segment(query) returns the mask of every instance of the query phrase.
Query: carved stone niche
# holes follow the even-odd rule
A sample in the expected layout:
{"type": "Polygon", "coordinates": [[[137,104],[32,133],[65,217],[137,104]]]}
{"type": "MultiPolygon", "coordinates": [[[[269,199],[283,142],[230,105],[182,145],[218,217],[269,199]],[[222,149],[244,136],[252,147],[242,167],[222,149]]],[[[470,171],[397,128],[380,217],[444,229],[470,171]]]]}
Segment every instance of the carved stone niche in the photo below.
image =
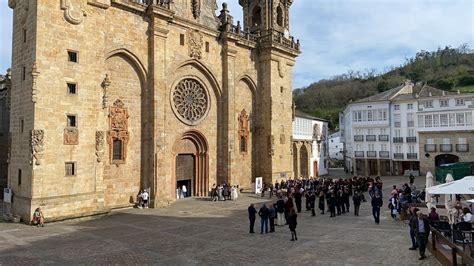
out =
{"type": "Polygon", "coordinates": [[[78,145],[79,143],[79,132],[77,128],[65,128],[64,130],[63,137],[63,141],[64,145],[78,145]]]}
{"type": "Polygon", "coordinates": [[[42,162],[42,158],[44,150],[44,130],[31,130],[30,135],[30,143],[32,160],[30,162],[31,164],[35,163],[36,165],[40,165],[42,162]]]}
{"type": "Polygon", "coordinates": [[[97,162],[101,162],[103,160],[103,156],[105,152],[105,132],[103,131],[96,131],[96,141],[95,145],[96,151],[95,153],[97,158],[97,162]]]}
{"type": "Polygon", "coordinates": [[[117,165],[122,164],[126,162],[127,154],[127,148],[130,136],[128,130],[128,115],[127,108],[124,107],[124,103],[119,99],[114,102],[113,106],[109,110],[109,130],[107,133],[107,142],[109,145],[109,156],[110,162],[117,165]]]}
{"type": "Polygon", "coordinates": [[[240,113],[238,119],[239,125],[238,129],[239,141],[239,149],[241,154],[247,154],[248,152],[249,134],[250,136],[249,123],[249,116],[244,108],[240,113]]]}
{"type": "Polygon", "coordinates": [[[196,59],[202,59],[203,36],[199,31],[190,30],[192,31],[188,31],[188,40],[189,52],[189,56],[196,59]]]}

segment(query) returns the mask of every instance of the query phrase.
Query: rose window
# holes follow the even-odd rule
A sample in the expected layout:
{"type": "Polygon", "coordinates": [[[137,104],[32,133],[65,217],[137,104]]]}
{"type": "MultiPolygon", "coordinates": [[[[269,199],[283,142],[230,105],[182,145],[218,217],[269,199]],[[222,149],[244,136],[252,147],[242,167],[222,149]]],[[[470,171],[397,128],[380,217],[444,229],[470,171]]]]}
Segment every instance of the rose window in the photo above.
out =
{"type": "Polygon", "coordinates": [[[192,125],[197,124],[200,120],[204,118],[208,110],[208,97],[206,89],[199,83],[195,80],[191,79],[184,79],[178,83],[172,95],[173,107],[178,117],[184,122],[192,125]]]}

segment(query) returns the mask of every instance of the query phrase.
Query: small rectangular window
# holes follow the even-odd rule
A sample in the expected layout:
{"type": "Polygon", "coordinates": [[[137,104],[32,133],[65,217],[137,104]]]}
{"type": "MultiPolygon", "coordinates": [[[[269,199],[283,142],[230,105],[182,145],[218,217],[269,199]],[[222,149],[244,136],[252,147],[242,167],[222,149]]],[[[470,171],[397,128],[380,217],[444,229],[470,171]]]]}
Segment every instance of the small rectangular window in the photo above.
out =
{"type": "Polygon", "coordinates": [[[73,83],[67,83],[67,87],[69,95],[70,94],[76,94],[77,92],[77,84],[73,83]]]}
{"type": "Polygon", "coordinates": [[[456,105],[459,106],[466,104],[464,103],[464,99],[456,99],[456,105]]]}
{"type": "Polygon", "coordinates": [[[22,181],[22,170],[20,169],[18,169],[18,185],[21,185],[22,181]]]}
{"type": "Polygon", "coordinates": [[[205,48],[206,52],[210,53],[209,52],[209,49],[210,51],[209,46],[209,42],[206,42],[205,44],[205,48]]]}
{"type": "Polygon", "coordinates": [[[22,118],[20,121],[20,133],[23,133],[24,131],[24,121],[22,118]]]}
{"type": "Polygon", "coordinates": [[[77,63],[78,61],[78,56],[77,52],[73,51],[69,51],[67,52],[68,54],[68,61],[71,62],[77,63]]]}
{"type": "Polygon", "coordinates": [[[440,100],[440,107],[448,107],[449,105],[449,104],[448,100],[440,100]]]}
{"type": "Polygon", "coordinates": [[[113,160],[123,160],[122,151],[122,140],[113,140],[113,160]]]}
{"type": "Polygon", "coordinates": [[[26,68],[27,67],[23,66],[22,71],[22,80],[26,80],[26,68]]]}
{"type": "Polygon", "coordinates": [[[394,105],[394,110],[400,110],[400,106],[398,105],[394,105]]]}
{"type": "Polygon", "coordinates": [[[180,45],[184,46],[185,44],[185,38],[184,34],[180,34],[180,45]]]}
{"type": "Polygon", "coordinates": [[[407,104],[407,109],[413,109],[413,104],[407,104]]]}
{"type": "Polygon", "coordinates": [[[27,35],[27,30],[25,29],[23,29],[23,42],[26,43],[27,35]]]}
{"type": "Polygon", "coordinates": [[[77,127],[77,121],[76,121],[77,119],[75,118],[78,118],[74,115],[67,115],[67,127],[77,127]]]}
{"type": "Polygon", "coordinates": [[[75,176],[76,174],[76,163],[74,162],[66,162],[65,165],[65,175],[68,176],[75,176]]]}

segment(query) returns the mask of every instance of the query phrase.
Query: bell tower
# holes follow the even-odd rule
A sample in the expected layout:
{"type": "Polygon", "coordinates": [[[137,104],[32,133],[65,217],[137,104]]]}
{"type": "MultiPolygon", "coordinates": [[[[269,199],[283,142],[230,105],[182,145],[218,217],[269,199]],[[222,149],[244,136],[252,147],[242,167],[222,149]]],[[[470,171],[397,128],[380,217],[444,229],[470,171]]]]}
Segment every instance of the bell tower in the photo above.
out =
{"type": "Polygon", "coordinates": [[[247,30],[253,33],[255,32],[272,29],[285,34],[288,35],[289,31],[289,9],[293,1],[294,0],[239,0],[239,4],[243,7],[244,30],[247,30]]]}

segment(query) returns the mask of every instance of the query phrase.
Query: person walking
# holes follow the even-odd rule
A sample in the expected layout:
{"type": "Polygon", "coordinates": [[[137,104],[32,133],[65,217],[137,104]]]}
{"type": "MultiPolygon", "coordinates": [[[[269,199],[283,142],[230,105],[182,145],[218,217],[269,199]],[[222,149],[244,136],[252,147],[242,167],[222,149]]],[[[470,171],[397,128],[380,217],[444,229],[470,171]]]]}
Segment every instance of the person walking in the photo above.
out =
{"type": "Polygon", "coordinates": [[[359,211],[362,199],[358,191],[355,191],[353,197],[352,196],[354,208],[354,214],[355,216],[359,216],[359,211]]]}
{"type": "Polygon", "coordinates": [[[336,203],[337,205],[336,199],[334,193],[331,193],[330,197],[328,198],[328,202],[330,213],[330,217],[336,217],[336,203]]]}
{"type": "Polygon", "coordinates": [[[285,214],[284,216],[285,208],[285,203],[281,195],[276,203],[277,221],[277,225],[281,226],[285,225],[285,214]]]}
{"type": "Polygon", "coordinates": [[[265,233],[268,233],[268,228],[269,212],[268,207],[267,209],[266,204],[263,204],[263,205],[260,209],[258,213],[258,214],[261,218],[261,233],[262,235],[265,229],[265,233]]]}
{"type": "Polygon", "coordinates": [[[255,208],[253,203],[252,202],[248,208],[248,213],[250,224],[249,233],[254,233],[254,226],[256,218],[256,214],[257,212],[255,208]]]}
{"type": "Polygon", "coordinates": [[[270,228],[270,232],[275,232],[275,225],[274,221],[276,217],[276,213],[275,209],[273,205],[270,205],[268,211],[269,209],[269,216],[270,228]]]}
{"type": "Polygon", "coordinates": [[[417,217],[417,212],[420,210],[416,207],[410,210],[410,212],[411,216],[409,220],[410,237],[411,238],[412,246],[408,249],[411,250],[416,250],[418,245],[417,245],[415,233],[417,217]]]}
{"type": "Polygon", "coordinates": [[[183,196],[183,198],[186,198],[187,196],[187,189],[185,184],[183,184],[181,189],[183,196]]]}
{"type": "Polygon", "coordinates": [[[383,202],[382,198],[378,192],[377,191],[374,195],[374,196],[371,201],[372,207],[372,213],[376,224],[379,224],[380,222],[380,209],[383,204],[383,202]]]}
{"type": "Polygon", "coordinates": [[[392,219],[397,220],[398,211],[399,207],[398,194],[394,194],[389,200],[389,206],[391,214],[392,219]]]}
{"type": "Polygon", "coordinates": [[[294,192],[294,197],[297,210],[298,213],[302,212],[301,211],[302,198],[302,194],[298,188],[297,189],[295,193],[294,192]]]}
{"type": "Polygon", "coordinates": [[[418,210],[417,215],[417,219],[415,225],[415,233],[419,249],[419,252],[420,256],[419,260],[422,260],[427,257],[425,255],[426,246],[428,241],[429,231],[430,233],[429,221],[424,217],[422,212],[418,210]]]}
{"type": "Polygon", "coordinates": [[[144,208],[148,208],[149,205],[148,202],[149,195],[146,189],[144,189],[142,193],[142,197],[141,195],[143,202],[143,204],[144,208]]]}
{"type": "Polygon", "coordinates": [[[296,228],[297,224],[297,215],[293,207],[290,211],[290,213],[288,219],[288,223],[292,238],[291,241],[293,241],[297,240],[296,228]]]}

